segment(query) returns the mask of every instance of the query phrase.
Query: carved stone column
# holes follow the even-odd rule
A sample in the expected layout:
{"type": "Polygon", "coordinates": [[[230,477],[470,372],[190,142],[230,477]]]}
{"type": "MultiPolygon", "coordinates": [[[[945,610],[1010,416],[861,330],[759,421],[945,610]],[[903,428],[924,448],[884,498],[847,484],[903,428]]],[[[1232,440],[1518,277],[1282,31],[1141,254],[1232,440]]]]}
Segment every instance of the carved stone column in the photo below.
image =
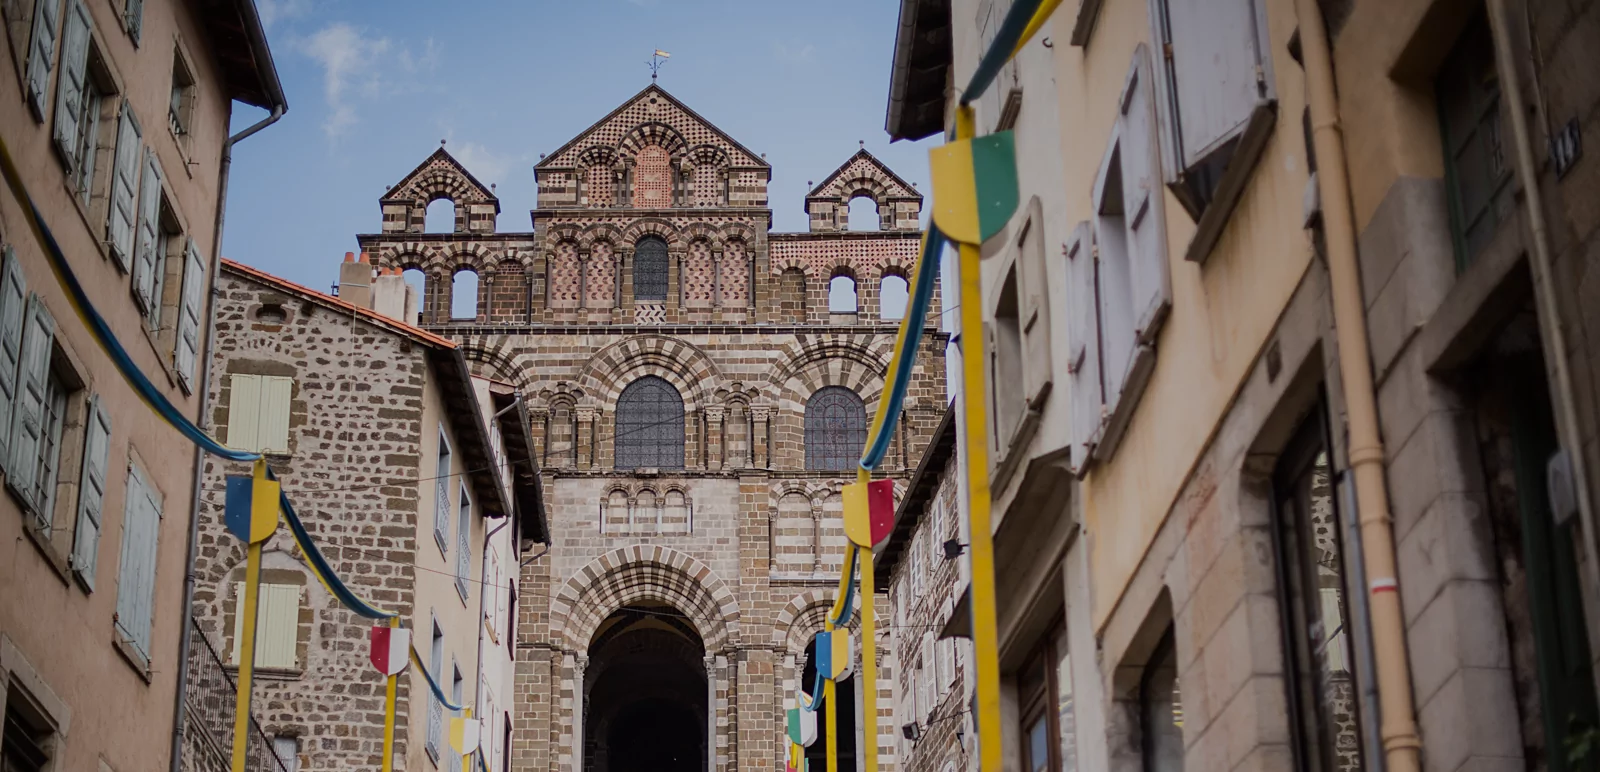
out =
{"type": "Polygon", "coordinates": [[[724,468],[724,424],[725,408],[719,405],[705,407],[707,430],[706,446],[707,450],[705,467],[710,470],[719,470],[724,468]]]}
{"type": "Polygon", "coordinates": [[[811,547],[813,554],[813,573],[820,573],[821,569],[823,533],[823,509],[820,501],[813,500],[811,504],[811,513],[813,534],[811,547]]]}
{"type": "Polygon", "coordinates": [[[750,440],[751,466],[758,468],[767,469],[771,468],[770,447],[769,439],[770,431],[770,408],[766,406],[751,406],[751,411],[753,430],[750,440]]]}
{"type": "Polygon", "coordinates": [[[715,655],[708,651],[703,657],[707,688],[706,743],[706,772],[717,772],[717,750],[716,743],[718,735],[717,726],[718,708],[717,704],[718,678],[715,655]]]}
{"type": "Polygon", "coordinates": [[[584,736],[585,694],[584,675],[588,660],[587,652],[579,652],[573,655],[571,670],[573,674],[572,721],[572,729],[573,746],[571,750],[572,772],[582,772],[584,765],[585,740],[584,736]]]}
{"type": "Polygon", "coordinates": [[[578,407],[576,411],[577,427],[574,439],[575,449],[575,466],[580,469],[591,469],[594,454],[593,449],[593,431],[595,412],[592,407],[578,407]]]}

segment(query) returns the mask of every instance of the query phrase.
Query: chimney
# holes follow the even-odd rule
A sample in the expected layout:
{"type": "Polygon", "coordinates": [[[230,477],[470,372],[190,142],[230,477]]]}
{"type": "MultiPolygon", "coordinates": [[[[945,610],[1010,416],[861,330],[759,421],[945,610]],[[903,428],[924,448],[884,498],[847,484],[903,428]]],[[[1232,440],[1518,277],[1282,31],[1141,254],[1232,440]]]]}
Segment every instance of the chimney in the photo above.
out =
{"type": "Polygon", "coordinates": [[[380,272],[372,286],[372,309],[380,315],[408,324],[415,324],[415,318],[406,314],[407,285],[399,268],[391,268],[380,272]]]}
{"type": "Polygon", "coordinates": [[[373,270],[367,254],[362,253],[358,262],[353,252],[347,252],[343,263],[341,263],[339,276],[340,286],[339,299],[364,308],[371,308],[372,303],[371,288],[373,277],[373,270]]]}
{"type": "Polygon", "coordinates": [[[407,323],[420,326],[421,322],[419,307],[419,297],[418,288],[406,282],[405,286],[404,315],[403,321],[407,323]]]}

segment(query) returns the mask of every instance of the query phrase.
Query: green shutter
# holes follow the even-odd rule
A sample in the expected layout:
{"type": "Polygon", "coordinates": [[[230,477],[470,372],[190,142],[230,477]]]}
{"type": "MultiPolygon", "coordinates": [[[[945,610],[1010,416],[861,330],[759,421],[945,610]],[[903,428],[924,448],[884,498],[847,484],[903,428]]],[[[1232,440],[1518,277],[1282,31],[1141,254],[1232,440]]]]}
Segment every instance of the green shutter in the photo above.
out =
{"type": "Polygon", "coordinates": [[[205,265],[194,241],[191,237],[187,242],[177,324],[177,332],[173,363],[180,384],[187,393],[193,390],[193,380],[199,345],[200,320],[205,298],[205,265]]]}
{"type": "Polygon", "coordinates": [[[47,94],[58,40],[57,36],[61,5],[60,0],[36,0],[35,10],[26,68],[26,100],[38,121],[44,121],[47,94]]]}
{"type": "Polygon", "coordinates": [[[37,293],[29,297],[27,324],[24,333],[17,382],[17,391],[10,430],[11,446],[6,482],[21,499],[27,509],[38,515],[40,502],[36,498],[39,467],[38,459],[44,426],[44,416],[55,321],[37,293]]]}
{"type": "Polygon", "coordinates": [[[26,282],[19,259],[8,244],[0,253],[0,428],[7,431],[0,431],[0,470],[9,470],[10,447],[11,443],[9,430],[13,413],[26,312],[26,282]]]}
{"type": "Polygon", "coordinates": [[[134,255],[132,288],[136,299],[147,314],[160,299],[155,296],[156,278],[160,263],[157,253],[160,241],[159,224],[162,172],[157,156],[153,148],[146,148],[137,207],[138,219],[136,246],[134,255]]]}
{"type": "Polygon", "coordinates": [[[83,116],[83,104],[86,94],[87,65],[91,23],[88,11],[81,0],[70,0],[62,37],[63,46],[55,112],[54,140],[60,152],[74,170],[84,160],[77,157],[78,147],[79,123],[83,116]]]}
{"type": "Polygon", "coordinates": [[[90,402],[85,437],[85,444],[76,527],[70,564],[79,581],[90,591],[94,590],[99,545],[103,520],[103,511],[111,428],[111,420],[97,394],[90,402]]]}

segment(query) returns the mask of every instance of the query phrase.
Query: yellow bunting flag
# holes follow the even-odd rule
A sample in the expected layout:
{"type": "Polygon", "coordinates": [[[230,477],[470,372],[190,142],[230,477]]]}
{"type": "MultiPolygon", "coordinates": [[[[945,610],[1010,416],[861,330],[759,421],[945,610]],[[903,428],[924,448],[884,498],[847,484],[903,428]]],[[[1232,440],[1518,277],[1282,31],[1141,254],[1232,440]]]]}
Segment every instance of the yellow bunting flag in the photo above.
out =
{"type": "Polygon", "coordinates": [[[1011,132],[1007,131],[972,139],[959,139],[930,151],[930,165],[934,194],[933,222],[950,240],[967,244],[980,244],[1003,228],[1017,208],[1019,199],[1014,139],[1011,132]]]}

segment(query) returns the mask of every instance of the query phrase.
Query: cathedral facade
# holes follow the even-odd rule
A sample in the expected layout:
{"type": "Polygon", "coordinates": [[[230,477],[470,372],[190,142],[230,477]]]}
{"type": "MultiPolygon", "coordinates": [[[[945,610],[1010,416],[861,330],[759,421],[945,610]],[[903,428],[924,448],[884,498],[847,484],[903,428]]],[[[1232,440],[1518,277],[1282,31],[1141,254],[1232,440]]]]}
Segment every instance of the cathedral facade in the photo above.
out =
{"type": "MultiPolygon", "coordinates": [[[[531,549],[516,581],[516,690],[514,727],[508,739],[510,769],[583,772],[638,768],[721,771],[782,769],[785,751],[783,710],[797,680],[808,677],[809,647],[834,596],[843,554],[840,488],[851,481],[892,349],[906,284],[919,250],[920,193],[862,149],[807,193],[808,233],[772,233],[766,162],[653,83],[539,163],[531,231],[498,232],[499,199],[441,147],[382,198],[383,232],[358,237],[380,271],[417,269],[426,276],[417,321],[460,342],[475,373],[515,387],[531,413],[549,528],[548,550],[531,549]],[[423,233],[427,206],[442,197],[455,204],[453,233],[423,233]],[[849,203],[864,196],[876,204],[876,230],[849,229],[849,203]],[[455,296],[465,272],[477,275],[473,303],[455,296]]],[[[927,332],[884,471],[905,487],[945,409],[944,332],[927,332]]],[[[887,623],[876,644],[879,716],[862,718],[857,682],[840,689],[839,747],[851,759],[866,741],[878,744],[882,770],[894,769],[898,731],[887,623]]]]}

